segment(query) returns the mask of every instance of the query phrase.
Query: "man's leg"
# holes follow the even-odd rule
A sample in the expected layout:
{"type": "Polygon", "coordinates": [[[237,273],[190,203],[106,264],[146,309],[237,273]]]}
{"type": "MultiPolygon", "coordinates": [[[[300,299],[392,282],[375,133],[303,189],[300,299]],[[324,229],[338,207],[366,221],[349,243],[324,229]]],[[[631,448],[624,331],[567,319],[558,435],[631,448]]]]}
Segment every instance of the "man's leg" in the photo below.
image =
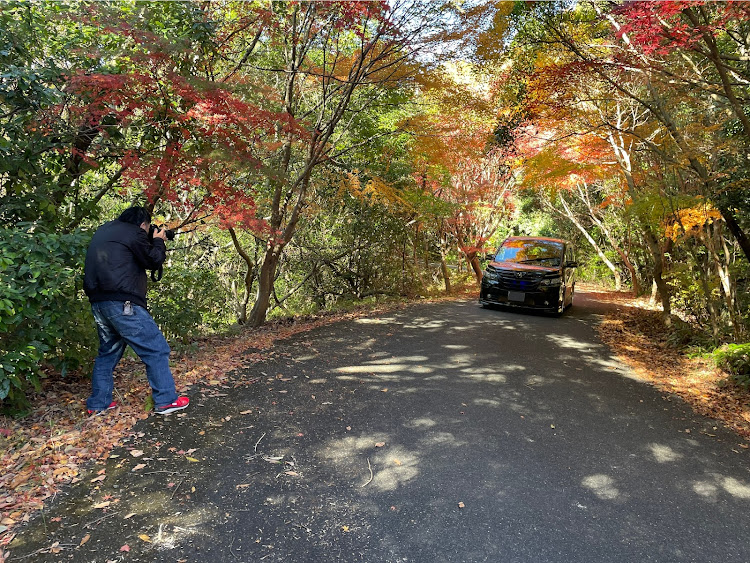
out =
{"type": "Polygon", "coordinates": [[[170,348],[162,333],[147,310],[139,306],[133,305],[132,309],[133,315],[123,316],[118,320],[118,330],[127,343],[136,353],[146,366],[148,380],[151,387],[155,407],[161,407],[172,403],[178,398],[173,377],[169,365],[170,348]]]}
{"type": "Polygon", "coordinates": [[[112,402],[113,383],[113,373],[114,369],[122,357],[126,347],[126,343],[120,336],[109,321],[113,308],[111,302],[92,303],[92,312],[96,323],[99,340],[99,347],[98,354],[95,360],[92,375],[92,392],[86,403],[88,410],[99,411],[107,409],[112,402]]]}

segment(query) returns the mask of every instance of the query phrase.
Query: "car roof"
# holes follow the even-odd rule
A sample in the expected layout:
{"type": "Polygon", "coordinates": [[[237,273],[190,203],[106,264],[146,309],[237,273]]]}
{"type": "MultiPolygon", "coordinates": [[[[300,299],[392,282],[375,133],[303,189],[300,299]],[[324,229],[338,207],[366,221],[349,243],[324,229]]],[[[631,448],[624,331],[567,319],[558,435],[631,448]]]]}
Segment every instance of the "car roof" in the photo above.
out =
{"type": "Polygon", "coordinates": [[[540,241],[557,242],[565,244],[570,244],[568,240],[554,238],[544,237],[525,237],[516,236],[512,237],[507,237],[504,242],[507,241],[523,240],[527,240],[531,241],[533,240],[540,241]]]}

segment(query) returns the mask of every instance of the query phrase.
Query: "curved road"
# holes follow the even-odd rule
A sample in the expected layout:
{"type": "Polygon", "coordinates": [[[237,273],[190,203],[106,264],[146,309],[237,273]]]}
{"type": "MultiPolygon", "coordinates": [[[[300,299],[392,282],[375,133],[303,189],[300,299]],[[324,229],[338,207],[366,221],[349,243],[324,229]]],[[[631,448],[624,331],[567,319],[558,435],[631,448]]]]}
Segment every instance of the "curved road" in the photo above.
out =
{"type": "Polygon", "coordinates": [[[105,465],[107,478],[96,486],[87,477],[20,533],[11,549],[11,562],[36,551],[33,561],[400,562],[750,562],[750,475],[747,452],[737,436],[692,413],[684,404],[634,379],[597,339],[595,330],[604,306],[579,293],[576,305],[561,318],[481,308],[473,301],[415,305],[394,313],[322,327],[276,346],[269,358],[244,370],[231,385],[192,390],[194,405],[184,416],[150,418],[137,429],[144,436],[120,449],[105,465]],[[92,507],[107,497],[115,504],[104,510],[92,507]],[[39,552],[57,541],[61,554],[39,552]],[[133,448],[145,452],[139,459],[127,454],[133,448]]]}

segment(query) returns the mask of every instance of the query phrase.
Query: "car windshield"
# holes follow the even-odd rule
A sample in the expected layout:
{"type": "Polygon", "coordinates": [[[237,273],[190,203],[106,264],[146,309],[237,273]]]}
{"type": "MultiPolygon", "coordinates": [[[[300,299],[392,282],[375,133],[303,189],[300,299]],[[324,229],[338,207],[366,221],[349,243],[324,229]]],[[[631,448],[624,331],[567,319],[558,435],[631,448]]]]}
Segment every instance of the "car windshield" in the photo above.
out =
{"type": "Polygon", "coordinates": [[[563,243],[553,241],[531,240],[511,240],[504,243],[498,250],[494,260],[501,262],[526,263],[548,266],[560,266],[563,253],[563,243]]]}

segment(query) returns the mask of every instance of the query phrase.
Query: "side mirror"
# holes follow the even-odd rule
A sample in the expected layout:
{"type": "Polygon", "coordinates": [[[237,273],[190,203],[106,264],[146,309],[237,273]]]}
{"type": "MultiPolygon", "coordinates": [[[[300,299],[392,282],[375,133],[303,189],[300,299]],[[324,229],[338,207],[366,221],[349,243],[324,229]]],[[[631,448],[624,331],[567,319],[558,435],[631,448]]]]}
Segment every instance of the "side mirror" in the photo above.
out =
{"type": "Polygon", "coordinates": [[[577,261],[576,261],[571,260],[566,262],[565,267],[570,268],[577,268],[578,266],[578,265],[577,261]]]}
{"type": "Polygon", "coordinates": [[[493,261],[495,257],[495,254],[493,253],[489,253],[485,255],[485,260],[489,261],[493,261]]]}

